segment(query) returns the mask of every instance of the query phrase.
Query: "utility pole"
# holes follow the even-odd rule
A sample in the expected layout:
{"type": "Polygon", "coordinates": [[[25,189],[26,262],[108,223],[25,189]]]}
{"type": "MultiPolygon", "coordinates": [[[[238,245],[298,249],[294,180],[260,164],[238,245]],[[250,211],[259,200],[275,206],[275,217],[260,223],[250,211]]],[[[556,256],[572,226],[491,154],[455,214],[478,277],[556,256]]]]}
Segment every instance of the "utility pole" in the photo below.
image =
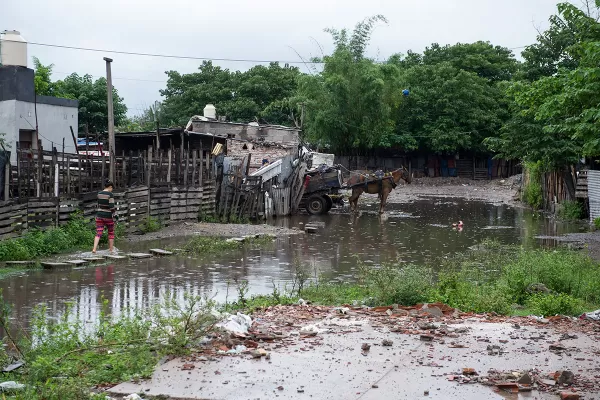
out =
{"type": "Polygon", "coordinates": [[[154,110],[154,116],[156,124],[156,137],[157,143],[156,147],[159,152],[160,150],[160,125],[158,115],[158,101],[155,101],[154,110]]]}
{"type": "Polygon", "coordinates": [[[111,64],[113,60],[104,56],[104,59],[106,63],[107,94],[108,116],[108,128],[109,150],[109,179],[115,184],[115,154],[114,121],[113,98],[113,91],[111,69],[111,64]]]}

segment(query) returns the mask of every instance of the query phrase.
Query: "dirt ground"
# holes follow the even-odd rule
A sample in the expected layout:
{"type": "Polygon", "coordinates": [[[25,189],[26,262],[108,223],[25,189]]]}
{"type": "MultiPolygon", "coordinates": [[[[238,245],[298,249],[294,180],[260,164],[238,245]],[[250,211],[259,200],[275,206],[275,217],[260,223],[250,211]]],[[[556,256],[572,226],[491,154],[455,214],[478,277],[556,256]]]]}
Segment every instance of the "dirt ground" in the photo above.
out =
{"type": "MultiPolygon", "coordinates": [[[[520,204],[514,199],[520,186],[520,175],[518,175],[507,179],[487,181],[463,179],[461,178],[424,178],[414,179],[411,184],[401,184],[395,189],[392,192],[388,198],[388,203],[401,203],[413,201],[423,197],[446,197],[463,198],[469,200],[477,200],[497,204],[507,204],[516,205],[520,204]]],[[[361,196],[359,202],[378,202],[377,196],[361,196]]],[[[351,191],[346,191],[349,196],[351,191]]]]}
{"type": "Polygon", "coordinates": [[[253,323],[247,335],[217,336],[210,345],[192,356],[173,359],[159,366],[150,380],[135,383],[126,382],[109,390],[112,395],[121,396],[139,393],[143,396],[163,396],[168,399],[334,399],[338,400],[417,399],[421,398],[475,400],[498,399],[559,399],[562,393],[570,395],[567,399],[600,399],[600,366],[597,362],[599,354],[600,322],[563,317],[544,319],[465,314],[439,303],[409,308],[326,307],[305,305],[271,307],[253,315],[253,323]]]}
{"type": "Polygon", "coordinates": [[[178,224],[171,225],[160,230],[160,231],[139,235],[128,236],[125,240],[129,242],[138,242],[142,240],[154,240],[175,237],[181,237],[194,235],[227,237],[239,237],[259,234],[264,235],[269,234],[279,236],[304,233],[300,230],[296,229],[290,229],[263,224],[231,224],[182,222],[178,224]]]}

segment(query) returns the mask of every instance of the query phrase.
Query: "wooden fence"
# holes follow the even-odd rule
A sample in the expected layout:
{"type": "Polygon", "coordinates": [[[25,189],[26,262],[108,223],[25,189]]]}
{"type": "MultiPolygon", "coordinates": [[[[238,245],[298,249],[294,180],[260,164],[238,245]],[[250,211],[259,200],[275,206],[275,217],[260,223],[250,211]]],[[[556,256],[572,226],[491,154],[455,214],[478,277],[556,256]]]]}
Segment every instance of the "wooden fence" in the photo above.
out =
{"type": "MultiPolygon", "coordinates": [[[[6,178],[5,187],[9,189],[3,200],[37,197],[76,197],[83,194],[96,192],[102,189],[109,172],[109,157],[59,152],[55,148],[50,151],[43,150],[40,143],[37,149],[17,149],[17,162],[8,169],[11,173],[5,173],[6,178]]],[[[123,190],[136,185],[157,186],[161,185],[202,186],[203,182],[214,179],[212,168],[213,159],[209,149],[187,149],[181,153],[173,148],[156,150],[149,146],[147,150],[125,153],[115,157],[115,188],[123,190]]]]}
{"type": "MultiPolygon", "coordinates": [[[[214,215],[215,193],[215,186],[214,181],[203,187],[197,187],[185,188],[173,186],[163,186],[153,187],[141,186],[114,193],[117,212],[118,223],[124,225],[127,233],[137,233],[141,231],[149,216],[156,218],[162,226],[167,226],[173,221],[189,220],[196,221],[200,214],[207,215],[214,215]]],[[[92,223],[97,210],[97,200],[95,192],[74,199],[53,197],[49,198],[31,198],[25,201],[11,201],[0,203],[0,239],[11,238],[21,236],[26,229],[37,228],[42,229],[66,224],[74,212],[80,212],[86,220],[92,223]]]]}

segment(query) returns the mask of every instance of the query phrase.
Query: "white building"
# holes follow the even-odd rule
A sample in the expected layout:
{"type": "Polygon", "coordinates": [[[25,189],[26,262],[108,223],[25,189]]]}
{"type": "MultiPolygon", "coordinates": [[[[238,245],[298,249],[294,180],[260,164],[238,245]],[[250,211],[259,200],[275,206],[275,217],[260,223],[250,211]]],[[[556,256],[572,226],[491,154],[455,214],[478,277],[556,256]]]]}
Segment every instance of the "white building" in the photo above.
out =
{"type": "Polygon", "coordinates": [[[27,68],[27,44],[17,31],[4,31],[0,39],[0,130],[8,151],[10,151],[12,165],[16,162],[16,148],[30,148],[37,149],[39,139],[44,150],[52,150],[53,146],[61,151],[64,137],[66,148],[74,152],[71,128],[76,135],[78,131],[78,101],[74,100],[44,96],[36,96],[34,82],[34,70],[27,68]]]}

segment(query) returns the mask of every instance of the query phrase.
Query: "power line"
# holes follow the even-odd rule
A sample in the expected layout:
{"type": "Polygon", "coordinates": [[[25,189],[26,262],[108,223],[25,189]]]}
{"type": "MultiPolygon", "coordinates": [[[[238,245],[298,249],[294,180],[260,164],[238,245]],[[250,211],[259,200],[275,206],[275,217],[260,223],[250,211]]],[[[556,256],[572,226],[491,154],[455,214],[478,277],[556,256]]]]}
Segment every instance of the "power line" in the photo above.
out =
{"type": "MultiPolygon", "coordinates": [[[[273,63],[296,64],[325,64],[325,61],[306,61],[302,60],[298,61],[284,60],[265,60],[247,59],[225,58],[216,58],[192,56],[170,55],[166,54],[148,53],[135,52],[89,48],[53,44],[34,42],[28,42],[28,44],[38,46],[58,48],[86,51],[107,53],[111,53],[128,55],[154,57],[178,59],[185,59],[207,61],[245,62],[254,63],[273,63]]],[[[514,50],[525,48],[531,45],[526,45],[510,48],[507,49],[514,50]]],[[[131,79],[129,78],[119,78],[122,79],[131,79]]]]}

